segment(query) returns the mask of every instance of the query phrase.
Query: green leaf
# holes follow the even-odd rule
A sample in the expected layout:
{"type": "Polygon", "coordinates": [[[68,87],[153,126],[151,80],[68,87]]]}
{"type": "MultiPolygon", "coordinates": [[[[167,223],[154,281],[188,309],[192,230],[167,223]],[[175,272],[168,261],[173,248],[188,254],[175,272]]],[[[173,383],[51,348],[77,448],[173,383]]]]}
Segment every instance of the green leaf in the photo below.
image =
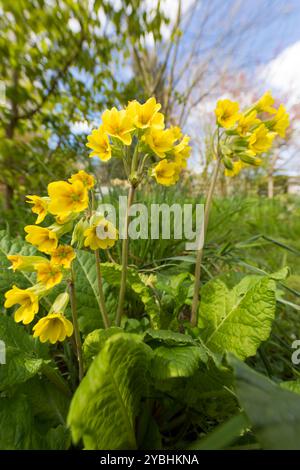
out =
{"type": "Polygon", "coordinates": [[[299,379],[297,380],[293,380],[282,382],[280,384],[281,387],[290,391],[296,393],[300,394],[300,381],[299,379]]]}
{"type": "Polygon", "coordinates": [[[140,410],[141,399],[147,392],[149,362],[152,352],[150,348],[142,342],[140,337],[133,334],[123,333],[114,335],[107,340],[102,350],[94,360],[84,378],[76,391],[72,401],[68,418],[68,424],[70,425],[73,439],[76,444],[82,438],[86,449],[133,449],[137,448],[135,422],[140,410]]]}
{"type": "Polygon", "coordinates": [[[153,343],[158,344],[163,344],[167,346],[193,345],[197,343],[191,336],[179,333],[174,332],[170,330],[158,330],[148,329],[144,335],[144,341],[149,344],[153,345],[153,343]]]}
{"type": "Polygon", "coordinates": [[[45,362],[47,348],[31,336],[27,334],[25,329],[22,325],[17,325],[11,317],[3,316],[0,323],[0,339],[5,343],[6,355],[6,363],[1,365],[0,366],[0,389],[3,390],[14,385],[22,383],[29,379],[40,372],[45,362]]]}
{"type": "Polygon", "coordinates": [[[237,356],[242,359],[255,355],[260,343],[269,337],[275,313],[276,303],[275,295],[276,287],[275,281],[267,277],[253,276],[247,276],[236,286],[231,290],[228,289],[224,282],[219,279],[215,279],[207,283],[202,289],[199,322],[199,327],[203,329],[202,337],[206,345],[214,352],[222,353],[226,351],[232,352],[237,356]]]}
{"type": "Polygon", "coordinates": [[[256,372],[233,356],[229,356],[228,363],[233,367],[236,378],[236,387],[238,398],[246,413],[252,425],[255,434],[263,449],[286,450],[296,450],[300,449],[300,397],[298,393],[294,393],[273,382],[264,376],[256,372]]]}
{"type": "Polygon", "coordinates": [[[204,349],[199,346],[176,346],[172,347],[160,346],[154,350],[151,368],[151,372],[153,377],[158,380],[163,380],[176,377],[189,377],[197,370],[200,363],[202,362],[207,363],[208,357],[204,349]]]}
{"type": "Polygon", "coordinates": [[[95,258],[92,253],[81,251],[77,251],[77,254],[75,267],[76,277],[75,281],[76,291],[76,297],[80,329],[86,334],[94,330],[103,326],[98,300],[98,289],[96,267],[95,262],[95,258]]]}
{"type": "Polygon", "coordinates": [[[34,422],[29,403],[24,395],[19,395],[21,396],[2,398],[0,400],[0,448],[3,450],[24,450],[38,448],[37,436],[34,430],[34,422]]]}
{"type": "Polygon", "coordinates": [[[281,281],[286,279],[289,275],[290,274],[290,270],[289,267],[285,267],[280,270],[276,272],[269,275],[270,278],[277,281],[281,281]]]}
{"type": "Polygon", "coordinates": [[[18,386],[17,391],[25,395],[35,417],[38,421],[43,423],[50,427],[54,427],[62,423],[65,423],[70,403],[71,398],[66,396],[61,390],[52,383],[51,384],[45,376],[42,375],[36,376],[30,379],[23,384],[18,386]]]}
{"type": "Polygon", "coordinates": [[[71,437],[69,429],[65,426],[61,424],[54,428],[50,428],[45,437],[41,439],[41,445],[38,449],[45,450],[66,450],[70,447],[71,443],[71,437]]]}
{"type": "Polygon", "coordinates": [[[70,432],[65,426],[61,424],[55,427],[51,428],[43,426],[41,422],[36,419],[28,397],[22,393],[18,393],[11,397],[0,398],[0,448],[4,450],[64,450],[70,447],[70,432]]]}
{"type": "Polygon", "coordinates": [[[83,344],[83,354],[86,366],[88,367],[93,360],[102,349],[107,339],[114,335],[119,333],[123,331],[122,328],[116,327],[112,327],[104,330],[101,329],[95,330],[86,336],[85,340],[83,344]]]}

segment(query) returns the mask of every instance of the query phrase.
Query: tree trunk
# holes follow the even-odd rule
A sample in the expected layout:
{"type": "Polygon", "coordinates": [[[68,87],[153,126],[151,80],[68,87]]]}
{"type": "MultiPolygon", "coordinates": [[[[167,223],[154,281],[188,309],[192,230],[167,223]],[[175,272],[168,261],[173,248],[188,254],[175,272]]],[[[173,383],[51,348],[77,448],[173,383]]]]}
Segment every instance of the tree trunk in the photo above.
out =
{"type": "Polygon", "coordinates": [[[8,183],[4,182],[4,209],[7,210],[7,211],[12,209],[12,204],[14,192],[14,188],[10,185],[8,183]]]}

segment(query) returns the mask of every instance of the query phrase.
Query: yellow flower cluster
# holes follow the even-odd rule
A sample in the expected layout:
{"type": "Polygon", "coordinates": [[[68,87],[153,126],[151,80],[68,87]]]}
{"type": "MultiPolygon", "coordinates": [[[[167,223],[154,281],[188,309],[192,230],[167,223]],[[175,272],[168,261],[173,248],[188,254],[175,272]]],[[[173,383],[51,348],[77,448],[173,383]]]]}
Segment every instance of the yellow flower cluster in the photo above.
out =
{"type": "Polygon", "coordinates": [[[131,101],[125,109],[119,110],[113,108],[102,113],[102,124],[89,135],[87,146],[92,150],[90,157],[96,156],[103,161],[108,161],[112,156],[121,157],[125,160],[125,170],[128,162],[128,153],[137,157],[132,159],[130,170],[128,174],[129,179],[136,178],[139,183],[145,172],[145,164],[148,159],[148,165],[149,174],[155,178],[157,183],[167,186],[175,184],[178,180],[182,169],[186,167],[191,151],[189,144],[189,137],[182,134],[180,128],[176,127],[165,129],[164,116],[160,111],[162,106],[152,97],[142,104],[137,101],[131,101]],[[157,157],[162,160],[152,166],[149,161],[155,161],[157,157]],[[132,147],[130,153],[128,147],[132,147]]]}
{"type": "Polygon", "coordinates": [[[239,104],[228,99],[218,100],[215,112],[218,127],[224,129],[219,144],[220,151],[222,155],[225,168],[225,174],[228,176],[236,176],[241,170],[241,169],[250,165],[255,166],[261,165],[262,161],[257,155],[267,152],[271,149],[274,139],[277,135],[284,139],[289,123],[289,116],[282,104],[277,108],[274,105],[275,101],[270,92],[266,92],[253,106],[243,112],[240,112],[239,104]]]}
{"type": "MultiPolygon", "coordinates": [[[[39,302],[42,297],[48,294],[49,290],[69,278],[72,267],[72,263],[76,256],[75,250],[71,245],[60,243],[60,238],[67,233],[73,232],[72,244],[79,241],[79,232],[84,241],[84,246],[95,250],[99,248],[103,249],[113,246],[118,237],[116,229],[102,216],[96,217],[91,213],[89,191],[93,189],[95,182],[92,176],[81,170],[66,181],[58,181],[48,184],[48,195],[44,197],[33,195],[27,196],[27,202],[32,205],[32,212],[38,216],[34,225],[29,225],[24,228],[26,235],[26,241],[34,246],[42,253],[48,256],[25,256],[21,254],[11,254],[7,256],[14,271],[35,272],[37,283],[30,288],[22,289],[14,285],[5,295],[5,308],[9,308],[15,305],[19,306],[14,314],[15,321],[27,324],[32,322],[39,310],[39,302]],[[44,227],[37,225],[44,221],[47,216],[54,218],[54,222],[50,226],[44,227]],[[83,211],[85,216],[77,221],[83,211]],[[84,229],[80,230],[83,223],[84,229]]],[[[33,328],[34,336],[38,336],[42,342],[48,340],[52,343],[63,340],[74,333],[72,324],[63,314],[68,302],[58,302],[57,298],[47,316],[40,319],[33,328]]]]}

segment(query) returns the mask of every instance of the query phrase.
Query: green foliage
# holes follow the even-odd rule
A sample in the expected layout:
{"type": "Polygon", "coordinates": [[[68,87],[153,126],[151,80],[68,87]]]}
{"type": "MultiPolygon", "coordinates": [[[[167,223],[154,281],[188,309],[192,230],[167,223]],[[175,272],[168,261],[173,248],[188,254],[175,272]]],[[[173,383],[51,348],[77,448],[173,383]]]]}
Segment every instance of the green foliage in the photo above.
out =
{"type": "Polygon", "coordinates": [[[199,325],[203,330],[202,336],[206,345],[213,351],[222,353],[229,350],[242,359],[255,355],[257,349],[262,341],[268,339],[275,314],[276,301],[275,296],[276,284],[272,279],[253,276],[247,276],[236,286],[230,291],[224,282],[218,279],[211,280],[202,288],[199,321],[199,325]]]}
{"type": "Polygon", "coordinates": [[[113,327],[104,330],[102,329],[95,330],[87,335],[83,344],[83,353],[85,361],[87,368],[93,360],[103,348],[107,339],[116,334],[123,332],[122,328],[117,327],[113,327]]]}
{"type": "Polygon", "coordinates": [[[12,318],[3,315],[0,324],[0,339],[5,343],[6,357],[6,363],[0,365],[0,390],[2,394],[0,401],[0,421],[1,425],[0,438],[0,449],[67,449],[71,443],[69,433],[64,424],[69,404],[70,394],[68,386],[54,366],[49,355],[47,346],[42,344],[27,333],[21,325],[17,325],[12,318]]]}
{"type": "Polygon", "coordinates": [[[236,415],[231,418],[226,422],[218,426],[210,435],[205,438],[194,443],[188,447],[188,450],[220,450],[225,448],[229,445],[236,439],[240,436],[241,432],[244,431],[248,424],[247,420],[244,414],[240,413],[241,414],[236,415]]]}
{"type": "Polygon", "coordinates": [[[13,319],[9,317],[2,317],[0,324],[0,339],[5,343],[6,353],[6,364],[1,365],[0,370],[0,389],[4,390],[13,386],[14,385],[22,383],[40,372],[43,366],[45,359],[45,352],[46,348],[43,348],[40,343],[27,334],[23,328],[15,323],[13,319]]]}
{"type": "Polygon", "coordinates": [[[246,413],[249,419],[255,434],[263,449],[284,450],[300,449],[300,398],[299,393],[294,393],[291,391],[293,387],[282,387],[256,372],[235,358],[231,357],[229,361],[233,368],[236,378],[236,387],[238,398],[246,413]]]}
{"type": "Polygon", "coordinates": [[[77,442],[82,438],[86,449],[135,449],[137,445],[135,431],[135,420],[139,413],[142,394],[146,394],[147,384],[147,371],[149,367],[150,349],[142,343],[141,339],[130,334],[122,333],[110,337],[106,342],[102,350],[95,359],[75,394],[72,401],[68,418],[68,422],[71,427],[73,439],[77,442]]]}
{"type": "Polygon", "coordinates": [[[193,373],[197,371],[200,362],[207,362],[207,356],[205,350],[198,346],[192,346],[184,347],[178,346],[172,347],[160,346],[154,350],[154,356],[152,362],[152,372],[155,379],[159,380],[163,380],[174,377],[188,377],[193,375],[193,373]]]}
{"type": "Polygon", "coordinates": [[[26,396],[21,394],[18,394],[11,397],[5,397],[0,399],[0,420],[1,424],[0,435],[0,445],[2,450],[31,450],[35,449],[48,450],[64,450],[68,448],[70,444],[70,438],[68,430],[64,425],[60,424],[43,432],[42,428],[39,429],[39,424],[35,418],[31,407],[26,396]]]}
{"type": "MultiPolygon", "coordinates": [[[[299,387],[297,370],[290,362],[290,347],[298,320],[297,276],[286,279],[286,268],[268,275],[264,266],[254,268],[255,275],[245,275],[255,264],[240,261],[230,272],[226,270],[228,259],[231,264],[236,248],[221,246],[214,259],[215,247],[209,245],[207,251],[223,274],[216,277],[215,267],[208,261],[201,292],[199,328],[191,329],[187,322],[192,293],[194,256],[190,254],[161,260],[155,259],[140,271],[132,265],[128,270],[125,315],[121,328],[112,327],[104,331],[97,299],[98,293],[94,255],[83,250],[78,251],[75,264],[76,280],[76,294],[82,339],[86,376],[75,392],[69,412],[76,374],[69,343],[51,349],[51,353],[29,334],[30,328],[15,324],[10,316],[3,316],[0,325],[0,338],[6,340],[8,365],[0,365],[1,390],[6,392],[0,400],[0,424],[10,429],[10,433],[0,434],[0,447],[6,449],[65,449],[70,447],[70,434],[66,426],[67,414],[75,446],[96,449],[146,449],[175,448],[205,449],[220,448],[297,448],[298,402],[299,387]],[[236,383],[232,370],[221,360],[228,351],[276,381],[271,381],[234,359],[230,360],[235,369],[236,383]],[[289,403],[290,416],[282,403],[289,403]],[[267,403],[267,396],[272,396],[272,403],[267,403]],[[248,419],[240,412],[245,410],[248,419]]],[[[34,275],[17,273],[13,277],[6,257],[8,253],[35,254],[35,250],[20,239],[13,239],[2,231],[0,243],[0,261],[3,272],[0,283],[1,296],[13,283],[25,288],[35,282],[34,275]]],[[[119,264],[101,262],[105,298],[110,318],[114,319],[121,272],[119,264]]],[[[261,240],[256,239],[243,250],[261,250],[261,240]]],[[[277,242],[276,250],[288,250],[283,247],[277,242]]],[[[270,271],[283,268],[275,263],[270,271]]],[[[45,298],[41,310],[49,307],[45,298]]],[[[117,249],[111,253],[118,260],[117,249]]],[[[153,254],[147,253],[148,261],[153,254]]]]}

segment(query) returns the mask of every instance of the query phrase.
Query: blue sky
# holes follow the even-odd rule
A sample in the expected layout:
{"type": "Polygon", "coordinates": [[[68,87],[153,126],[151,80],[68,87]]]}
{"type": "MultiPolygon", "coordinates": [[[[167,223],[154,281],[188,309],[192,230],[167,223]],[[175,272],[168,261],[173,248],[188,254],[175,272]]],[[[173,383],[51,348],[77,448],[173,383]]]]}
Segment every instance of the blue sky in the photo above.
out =
{"type": "MultiPolygon", "coordinates": [[[[236,62],[253,64],[267,62],[287,47],[300,39],[300,0],[239,0],[206,0],[202,1],[198,0],[198,6],[186,37],[187,47],[192,39],[197,33],[203,16],[211,4],[210,13],[205,25],[202,37],[204,41],[203,48],[213,43],[220,35],[220,30],[225,29],[231,14],[231,26],[232,32],[231,37],[226,46],[230,47],[237,39],[239,47],[235,49],[235,58],[236,62]]],[[[190,0],[182,0],[183,8],[187,7],[193,2],[190,0]]],[[[170,5],[175,2],[171,0],[164,0],[170,5]]],[[[171,11],[166,8],[167,13],[171,11]]]]}

